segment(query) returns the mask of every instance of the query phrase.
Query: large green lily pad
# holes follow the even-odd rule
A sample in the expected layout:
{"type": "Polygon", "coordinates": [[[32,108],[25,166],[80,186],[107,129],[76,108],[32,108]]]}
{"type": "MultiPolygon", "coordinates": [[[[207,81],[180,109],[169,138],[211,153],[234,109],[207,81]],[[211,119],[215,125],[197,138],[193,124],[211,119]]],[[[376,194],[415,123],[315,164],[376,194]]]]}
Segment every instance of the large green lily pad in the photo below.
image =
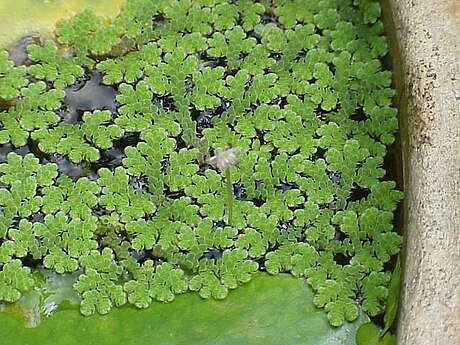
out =
{"type": "Polygon", "coordinates": [[[95,14],[110,17],[117,15],[121,6],[126,0],[18,0],[0,0],[0,47],[4,48],[10,43],[23,36],[32,34],[39,32],[43,34],[54,31],[55,23],[60,19],[67,18],[86,8],[90,7],[95,14]]]}
{"type": "Polygon", "coordinates": [[[153,303],[147,310],[141,310],[130,307],[116,308],[107,316],[97,315],[85,318],[75,310],[62,310],[49,317],[42,317],[41,323],[36,328],[25,328],[23,322],[18,315],[22,315],[18,307],[13,305],[7,307],[0,314],[0,333],[2,338],[1,345],[47,344],[86,345],[122,344],[201,345],[252,344],[256,345],[265,344],[351,345],[356,343],[354,339],[357,327],[369,319],[363,314],[355,321],[336,328],[330,325],[323,310],[317,308],[312,304],[313,294],[305,280],[297,279],[289,275],[270,276],[264,273],[258,273],[250,282],[229,293],[228,299],[220,300],[204,300],[195,293],[189,293],[178,296],[174,302],[169,304],[153,303]]]}

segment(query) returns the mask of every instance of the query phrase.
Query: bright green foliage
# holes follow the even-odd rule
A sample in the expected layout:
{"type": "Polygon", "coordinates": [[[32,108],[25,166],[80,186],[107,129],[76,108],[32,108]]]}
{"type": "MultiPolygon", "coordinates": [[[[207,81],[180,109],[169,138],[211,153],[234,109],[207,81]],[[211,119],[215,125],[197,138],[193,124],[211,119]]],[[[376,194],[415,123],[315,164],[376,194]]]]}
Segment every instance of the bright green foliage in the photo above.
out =
{"type": "MultiPolygon", "coordinates": [[[[342,325],[345,320],[350,321],[354,320],[358,317],[359,313],[358,309],[355,303],[348,298],[341,299],[340,297],[334,296],[334,301],[326,304],[325,309],[328,313],[328,318],[330,322],[333,326],[338,326],[342,325]]],[[[339,286],[335,288],[340,288],[339,286]]]]}
{"type": "Polygon", "coordinates": [[[156,243],[158,237],[160,232],[160,228],[158,223],[151,220],[147,221],[143,220],[137,220],[127,223],[126,227],[126,231],[133,237],[132,242],[131,240],[133,249],[138,250],[146,249],[147,250],[151,250],[156,243]]]}
{"type": "Polygon", "coordinates": [[[9,112],[0,112],[0,121],[2,125],[2,128],[0,128],[0,143],[3,144],[10,142],[14,145],[18,147],[25,145],[28,137],[28,133],[22,128],[18,120],[16,112],[13,110],[9,112]]]}
{"type": "Polygon", "coordinates": [[[254,28],[252,27],[260,21],[260,15],[265,11],[264,6],[258,3],[254,3],[250,1],[244,0],[237,3],[237,7],[241,17],[242,27],[246,32],[254,28]]]}
{"type": "Polygon", "coordinates": [[[164,263],[157,266],[153,266],[153,261],[149,260],[144,262],[137,272],[135,279],[128,282],[123,286],[128,295],[128,301],[140,308],[147,308],[152,300],[152,298],[162,302],[169,302],[173,300],[175,295],[187,291],[188,286],[187,285],[183,278],[184,274],[181,269],[176,269],[168,263],[164,263]]]}
{"type": "Polygon", "coordinates": [[[221,175],[216,172],[216,170],[211,170],[206,170],[204,175],[195,175],[192,177],[193,185],[188,186],[186,189],[186,194],[198,199],[201,195],[206,195],[209,193],[213,194],[217,191],[222,189],[222,179],[221,175]]]}
{"type": "MultiPolygon", "coordinates": [[[[119,33],[119,29],[113,29],[109,26],[100,26],[102,23],[102,18],[95,16],[90,10],[86,10],[74,16],[70,21],[62,20],[58,22],[56,30],[57,37],[59,42],[73,47],[76,55],[79,58],[85,57],[88,52],[92,50],[93,53],[100,54],[106,53],[110,50],[111,44],[117,43],[118,39],[116,38],[119,33]]],[[[87,62],[86,58],[83,62],[87,62]]]]}
{"type": "MultiPolygon", "coordinates": [[[[86,10],[57,24],[55,39],[28,46],[29,66],[14,66],[5,51],[0,53],[0,141],[3,150],[0,167],[0,300],[13,301],[32,286],[29,270],[19,260],[33,260],[55,274],[73,276],[75,290],[81,295],[80,311],[85,315],[108,313],[111,308],[129,303],[144,309],[154,301],[168,302],[190,289],[205,298],[226,298],[228,291],[249,280],[259,268],[273,275],[284,272],[306,279],[315,292],[314,303],[325,310],[332,326],[356,319],[360,309],[373,316],[384,313],[390,281],[387,263],[399,252],[403,240],[393,229],[393,213],[402,197],[394,182],[387,180],[384,165],[387,146],[393,143],[398,126],[396,111],[392,106],[391,72],[383,70],[381,59],[388,51],[377,1],[346,1],[154,0],[128,0],[117,19],[103,19],[86,10]],[[224,170],[215,158],[226,152],[238,152],[224,170]]],[[[54,310],[52,304],[45,311],[48,315],[54,310]]]]}
{"type": "Polygon", "coordinates": [[[295,243],[286,243],[279,248],[279,250],[267,254],[266,268],[269,273],[276,274],[283,270],[287,270],[292,271],[295,276],[300,276],[304,274],[305,270],[314,266],[318,259],[318,255],[314,248],[307,244],[295,243]]]}
{"type": "Polygon", "coordinates": [[[262,44],[266,45],[271,51],[282,53],[286,47],[287,40],[284,32],[273,23],[269,23],[265,25],[258,25],[255,27],[255,31],[262,36],[262,44]]]}
{"type": "Polygon", "coordinates": [[[376,315],[382,311],[381,308],[382,302],[386,300],[388,292],[387,288],[389,281],[389,276],[381,272],[372,272],[369,276],[363,279],[363,283],[362,292],[364,298],[363,307],[364,310],[371,315],[376,315]]]}
{"type": "Polygon", "coordinates": [[[157,109],[151,100],[152,100],[153,94],[148,85],[144,82],[139,82],[135,89],[129,84],[121,84],[119,88],[120,93],[117,97],[117,100],[120,104],[119,113],[122,115],[116,119],[116,124],[130,131],[137,131],[147,129],[157,111],[157,109]]]}
{"type": "Polygon", "coordinates": [[[33,256],[36,259],[40,258],[43,253],[40,252],[42,251],[39,245],[38,238],[36,238],[31,223],[22,218],[17,229],[11,227],[8,232],[8,237],[13,241],[14,245],[14,255],[18,257],[22,257],[26,256],[29,251],[33,256]]]}
{"type": "Polygon", "coordinates": [[[111,147],[114,139],[120,138],[123,134],[125,130],[114,124],[106,124],[112,121],[110,111],[101,111],[97,110],[91,113],[87,112],[83,113],[83,123],[79,126],[61,122],[56,127],[48,129],[43,127],[35,131],[31,134],[32,139],[37,140],[39,148],[46,153],[58,153],[62,155],[67,155],[72,162],[79,162],[83,160],[90,161],[95,161],[100,157],[100,153],[98,149],[107,149],[111,147]]]}
{"type": "Polygon", "coordinates": [[[117,167],[114,173],[105,168],[101,168],[99,171],[98,185],[102,187],[101,194],[99,198],[99,205],[103,207],[108,211],[119,215],[121,220],[126,221],[144,216],[146,213],[149,214],[153,212],[154,206],[148,194],[142,194],[136,191],[131,187],[127,185],[128,176],[122,167],[117,167]]]}
{"type": "Polygon", "coordinates": [[[16,106],[16,113],[11,113],[13,116],[18,118],[22,128],[29,131],[40,128],[51,126],[58,122],[59,118],[54,111],[60,107],[64,92],[60,90],[52,89],[46,92],[46,84],[41,81],[36,83],[30,84],[25,88],[21,89],[23,99],[21,103],[16,106]]]}
{"type": "Polygon", "coordinates": [[[169,165],[166,172],[165,181],[168,184],[171,191],[177,191],[184,188],[189,185],[191,180],[191,176],[198,171],[198,165],[192,163],[196,158],[196,154],[195,150],[180,149],[178,153],[174,152],[170,154],[169,165]]]}
{"type": "MultiPolygon", "coordinates": [[[[226,300],[209,300],[205,302],[195,293],[188,293],[178,298],[172,304],[153,302],[149,308],[141,311],[131,307],[116,308],[112,310],[109,317],[97,315],[88,318],[76,314],[74,310],[66,308],[71,301],[71,309],[75,303],[70,300],[74,295],[67,288],[69,281],[76,279],[74,275],[51,275],[43,272],[46,281],[35,290],[25,296],[26,298],[33,294],[35,298],[34,303],[22,303],[8,304],[0,314],[0,324],[9,331],[4,334],[2,340],[4,344],[22,344],[35,343],[43,345],[66,344],[78,338],[78,343],[96,343],[100,345],[118,344],[120,339],[136,339],[149,344],[175,343],[180,344],[297,344],[300,340],[306,344],[336,343],[354,344],[356,329],[369,319],[362,313],[353,323],[346,323],[340,327],[334,327],[329,324],[322,311],[312,304],[313,292],[305,282],[285,274],[276,277],[260,272],[255,275],[249,284],[245,284],[230,293],[226,300]],[[41,321],[37,328],[25,328],[20,319],[30,317],[31,311],[47,307],[53,302],[57,305],[56,314],[49,317],[33,318],[36,323],[41,321]],[[43,295],[52,302],[44,304],[41,300],[43,295]],[[62,305],[57,298],[61,296],[67,298],[62,305]],[[50,299],[48,293],[52,294],[50,299]]],[[[362,344],[370,345],[370,341],[362,344]]]]}
{"type": "Polygon", "coordinates": [[[121,42],[120,35],[124,29],[120,27],[115,25],[102,25],[97,28],[91,38],[90,45],[90,50],[92,54],[97,55],[103,55],[109,53],[112,49],[112,47],[121,42]]]}
{"type": "Polygon", "coordinates": [[[8,54],[5,50],[0,53],[0,99],[4,99],[8,100],[19,96],[19,89],[24,86],[28,83],[25,77],[26,68],[23,66],[13,67],[13,62],[8,60],[8,54]]]}
{"type": "Polygon", "coordinates": [[[83,315],[93,315],[96,311],[101,314],[107,314],[113,305],[120,306],[126,303],[126,297],[122,286],[116,283],[123,269],[115,263],[113,252],[108,248],[104,248],[101,252],[94,250],[87,254],[81,257],[80,261],[86,272],[80,276],[74,285],[76,291],[83,295],[80,309],[83,315]]]}
{"type": "Polygon", "coordinates": [[[121,286],[116,284],[105,275],[93,269],[87,269],[85,274],[79,277],[78,281],[76,282],[74,286],[77,291],[82,294],[82,301],[80,305],[80,310],[82,314],[88,316],[94,314],[96,311],[101,314],[106,314],[109,312],[113,305],[120,306],[126,303],[126,298],[121,286]]]}
{"type": "MultiPolygon", "coordinates": [[[[57,174],[55,164],[39,165],[38,160],[33,154],[28,154],[23,158],[12,152],[7,155],[7,163],[0,164],[1,182],[9,187],[0,189],[0,204],[3,208],[3,219],[9,223],[12,219],[9,217],[16,215],[23,217],[27,217],[37,212],[42,204],[42,198],[37,195],[37,188],[51,184],[54,178],[57,174]]],[[[2,228],[2,232],[6,230],[2,228]]]]}
{"type": "Polygon", "coordinates": [[[112,140],[121,137],[124,132],[121,128],[114,124],[106,126],[100,125],[109,121],[111,116],[110,111],[96,111],[92,113],[85,112],[83,116],[83,120],[84,122],[81,127],[82,130],[86,139],[91,142],[97,147],[103,149],[109,149],[112,145],[112,140]]]}
{"type": "Polygon", "coordinates": [[[160,127],[155,127],[145,131],[143,135],[145,142],[140,142],[136,148],[128,147],[125,150],[125,157],[122,163],[127,167],[129,175],[139,177],[143,175],[147,177],[148,188],[151,193],[151,200],[156,204],[163,200],[163,192],[164,186],[163,179],[164,177],[161,171],[162,161],[173,151],[175,144],[175,140],[168,137],[166,131],[160,127]]]}
{"type": "Polygon", "coordinates": [[[400,288],[401,269],[400,264],[400,257],[398,256],[397,262],[388,287],[388,294],[384,317],[384,330],[379,330],[376,325],[371,322],[363,324],[358,328],[356,335],[356,341],[358,345],[376,344],[377,345],[392,345],[396,344],[396,336],[390,333],[389,329],[392,325],[395,319],[398,307],[400,288]]]}
{"type": "Polygon", "coordinates": [[[17,259],[8,262],[4,264],[0,272],[0,298],[8,302],[13,302],[18,300],[21,296],[21,292],[32,288],[33,284],[33,280],[30,273],[30,269],[27,267],[22,267],[21,261],[17,259]]]}
{"type": "Polygon", "coordinates": [[[12,152],[7,155],[7,163],[0,164],[0,182],[11,185],[15,182],[23,180],[29,177],[34,177],[39,186],[47,186],[53,184],[53,179],[57,176],[56,165],[54,164],[45,164],[43,165],[39,164],[39,160],[32,154],[27,154],[24,158],[12,152]]]}
{"type": "Polygon", "coordinates": [[[92,208],[96,206],[97,202],[97,196],[101,188],[94,182],[90,181],[86,177],[81,178],[74,184],[69,177],[62,175],[56,180],[56,186],[52,186],[43,188],[43,210],[48,213],[55,212],[61,210],[69,214],[73,217],[78,217],[81,219],[86,219],[90,217],[92,208]]]}
{"type": "Polygon", "coordinates": [[[46,216],[43,223],[34,223],[34,233],[36,237],[42,244],[41,250],[45,252],[44,261],[45,267],[55,270],[57,273],[72,272],[78,268],[77,259],[82,255],[86,254],[97,247],[97,242],[93,240],[93,233],[96,229],[96,220],[94,217],[86,220],[74,219],[69,223],[68,218],[63,212],[59,212],[55,216],[49,215],[46,216]]]}
{"type": "Polygon", "coordinates": [[[131,83],[139,79],[143,75],[145,67],[157,64],[160,60],[160,50],[152,42],[143,47],[138,51],[130,52],[121,59],[111,59],[105,60],[97,64],[97,69],[104,72],[103,82],[107,84],[119,83],[123,81],[127,83],[131,83]]]}
{"type": "Polygon", "coordinates": [[[53,270],[58,273],[71,272],[77,269],[78,265],[76,260],[70,257],[63,251],[59,249],[53,249],[44,257],[43,262],[45,267],[53,270]]]}
{"type": "Polygon", "coordinates": [[[28,48],[28,55],[31,60],[41,62],[32,65],[28,68],[28,72],[38,79],[46,80],[49,82],[53,82],[55,87],[58,89],[72,84],[75,82],[75,78],[81,76],[83,73],[83,68],[75,63],[74,59],[71,59],[60,56],[58,52],[58,48],[52,40],[47,40],[43,46],[31,45],[28,48]]]}
{"type": "Polygon", "coordinates": [[[204,259],[200,261],[198,274],[191,279],[189,284],[189,288],[194,291],[199,290],[201,297],[206,298],[214,297],[212,298],[222,299],[226,297],[228,293],[228,289],[233,289],[237,287],[239,283],[243,283],[249,281],[252,274],[256,271],[258,267],[257,263],[246,259],[248,253],[244,250],[238,249],[234,250],[225,250],[222,255],[222,258],[215,260],[204,259]]]}
{"type": "Polygon", "coordinates": [[[208,40],[210,48],[208,52],[211,56],[220,57],[226,56],[228,67],[230,69],[236,69],[241,65],[240,56],[241,53],[249,53],[256,43],[254,38],[246,38],[246,35],[244,31],[241,27],[236,27],[231,30],[226,31],[225,35],[218,32],[213,34],[212,38],[208,40]]]}
{"type": "Polygon", "coordinates": [[[13,62],[8,60],[8,52],[2,51],[0,54],[0,98],[7,99],[11,99],[19,96],[19,89],[27,84],[27,80],[25,77],[26,68],[23,66],[13,67],[13,62]]]}
{"type": "Polygon", "coordinates": [[[202,71],[193,73],[192,79],[195,86],[192,92],[191,98],[191,102],[195,105],[198,110],[203,110],[207,108],[212,108],[220,104],[220,99],[216,95],[224,83],[222,79],[224,71],[222,67],[218,66],[218,67],[212,69],[210,68],[206,68],[202,71]]]}
{"type": "Polygon", "coordinates": [[[94,147],[82,141],[84,137],[84,132],[77,126],[66,123],[60,123],[57,127],[50,129],[38,129],[31,134],[31,138],[38,141],[38,147],[45,153],[57,153],[63,155],[68,155],[69,159],[74,162],[79,162],[83,160],[90,161],[96,161],[99,157],[99,151],[94,147]]]}

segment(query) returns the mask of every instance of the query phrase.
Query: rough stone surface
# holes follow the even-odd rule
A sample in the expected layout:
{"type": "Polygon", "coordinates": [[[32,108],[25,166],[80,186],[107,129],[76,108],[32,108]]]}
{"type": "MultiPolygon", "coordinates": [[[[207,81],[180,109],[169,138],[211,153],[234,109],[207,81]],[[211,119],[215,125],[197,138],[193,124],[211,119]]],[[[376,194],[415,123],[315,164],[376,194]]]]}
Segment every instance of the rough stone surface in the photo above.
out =
{"type": "Polygon", "coordinates": [[[405,247],[403,251],[404,273],[402,285],[402,295],[398,325],[398,344],[403,345],[443,344],[448,345],[460,344],[460,0],[382,0],[384,15],[389,35],[398,93],[398,103],[401,113],[405,200],[405,247]]]}

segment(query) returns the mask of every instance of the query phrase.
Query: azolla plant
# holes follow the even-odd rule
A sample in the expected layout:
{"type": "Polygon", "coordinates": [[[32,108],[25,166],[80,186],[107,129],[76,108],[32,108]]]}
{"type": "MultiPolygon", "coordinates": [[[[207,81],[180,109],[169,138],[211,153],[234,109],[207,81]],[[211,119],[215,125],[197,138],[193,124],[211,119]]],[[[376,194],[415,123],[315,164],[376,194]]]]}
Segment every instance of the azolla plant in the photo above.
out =
{"type": "Polygon", "coordinates": [[[228,290],[248,281],[258,269],[274,274],[284,271],[306,279],[316,293],[315,304],[325,309],[332,326],[357,318],[359,309],[372,316],[383,312],[391,273],[386,265],[399,250],[403,239],[392,229],[393,212],[402,196],[382,167],[388,146],[393,143],[398,121],[392,103],[391,73],[383,69],[380,59],[388,53],[378,3],[364,0],[330,0],[324,1],[278,0],[257,2],[245,0],[128,0],[115,20],[102,19],[86,11],[57,24],[55,39],[37,40],[29,44],[22,60],[13,63],[7,51],[0,52],[0,160],[0,300],[13,303],[37,284],[36,271],[47,270],[47,276],[59,282],[58,276],[74,273],[74,288],[81,298],[80,309],[83,314],[107,313],[113,307],[129,303],[144,309],[154,300],[168,302],[187,290],[198,291],[203,298],[226,298],[228,290]]]}

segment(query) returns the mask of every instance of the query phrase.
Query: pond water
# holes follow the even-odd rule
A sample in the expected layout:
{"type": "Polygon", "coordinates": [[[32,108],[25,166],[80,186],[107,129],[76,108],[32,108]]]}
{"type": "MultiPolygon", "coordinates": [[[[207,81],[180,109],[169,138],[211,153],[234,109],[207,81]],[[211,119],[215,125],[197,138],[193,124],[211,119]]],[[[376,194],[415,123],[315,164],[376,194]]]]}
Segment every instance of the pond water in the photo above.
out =
{"type": "Polygon", "coordinates": [[[305,5],[299,13],[296,1],[281,4],[237,2],[129,2],[122,15],[113,21],[99,18],[86,11],[56,27],[57,41],[36,37],[26,38],[15,48],[15,66],[5,60],[0,75],[11,76],[13,85],[6,84],[0,107],[0,152],[2,224],[4,234],[0,244],[5,256],[21,260],[21,265],[36,268],[32,290],[28,270],[23,282],[10,284],[14,291],[29,290],[17,303],[30,327],[38,325],[41,315],[51,315],[63,303],[72,308],[80,303],[80,311],[85,315],[108,313],[112,307],[130,304],[143,309],[155,300],[168,303],[187,290],[196,291],[204,298],[224,299],[230,291],[249,281],[258,270],[274,274],[289,272],[310,282],[317,307],[325,307],[330,323],[335,326],[357,319],[363,310],[376,320],[382,318],[391,269],[402,242],[393,215],[403,194],[397,190],[400,172],[396,111],[392,102],[391,75],[382,61],[387,49],[377,6],[329,2],[305,5]],[[213,166],[211,156],[229,147],[239,153],[238,161],[224,172],[213,166]],[[233,197],[225,193],[227,179],[233,187],[233,197]],[[233,221],[228,211],[234,207],[233,221]]]}

